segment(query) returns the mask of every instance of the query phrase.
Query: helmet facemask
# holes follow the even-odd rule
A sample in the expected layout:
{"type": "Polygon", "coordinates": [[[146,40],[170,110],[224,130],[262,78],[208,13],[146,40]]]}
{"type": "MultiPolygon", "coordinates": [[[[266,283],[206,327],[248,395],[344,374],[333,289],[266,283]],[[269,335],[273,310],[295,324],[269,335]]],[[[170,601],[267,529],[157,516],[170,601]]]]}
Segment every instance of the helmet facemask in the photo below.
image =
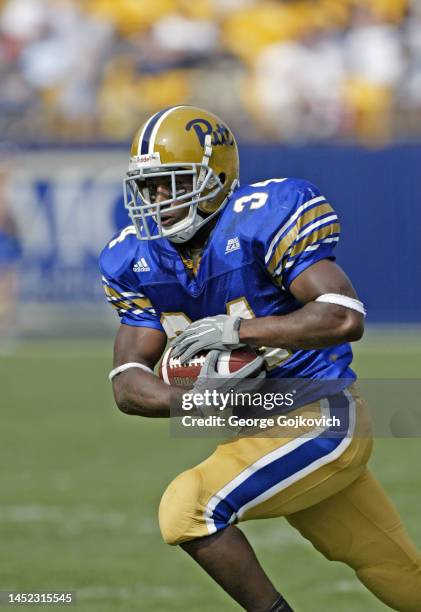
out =
{"type": "MultiPolygon", "coordinates": [[[[132,158],[127,176],[124,180],[124,190],[125,206],[136,229],[139,240],[152,240],[164,237],[176,243],[186,242],[204,225],[220,211],[227,200],[229,195],[215,211],[206,212],[206,203],[210,203],[226,187],[221,179],[208,164],[212,153],[211,139],[206,139],[202,163],[160,163],[159,154],[148,155],[146,160],[138,157],[132,158]],[[155,202],[151,187],[162,182],[167,184],[170,197],[159,202],[155,202]],[[175,213],[188,209],[185,216],[167,227],[163,226],[163,216],[175,213]],[[188,181],[191,190],[186,191],[185,186],[188,181]]],[[[230,192],[236,187],[234,183],[230,192]]]]}

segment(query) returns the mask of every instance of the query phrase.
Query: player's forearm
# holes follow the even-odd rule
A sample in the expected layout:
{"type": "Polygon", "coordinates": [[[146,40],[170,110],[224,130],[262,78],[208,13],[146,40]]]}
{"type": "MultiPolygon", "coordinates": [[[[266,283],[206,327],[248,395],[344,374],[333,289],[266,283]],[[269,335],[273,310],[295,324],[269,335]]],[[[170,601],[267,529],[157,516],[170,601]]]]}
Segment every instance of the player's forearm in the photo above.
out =
{"type": "Polygon", "coordinates": [[[274,316],[243,320],[240,327],[240,341],[253,346],[260,346],[279,347],[295,349],[315,349],[324,348],[347,342],[359,340],[363,333],[363,317],[355,311],[335,305],[310,302],[300,309],[289,314],[281,316],[274,316]]]}
{"type": "Polygon", "coordinates": [[[177,406],[181,404],[181,399],[183,394],[183,390],[177,387],[167,385],[155,375],[143,372],[133,369],[122,373],[115,378],[113,382],[113,387],[115,400],[120,410],[126,414],[135,415],[153,418],[169,418],[172,408],[175,410],[177,406]]]}

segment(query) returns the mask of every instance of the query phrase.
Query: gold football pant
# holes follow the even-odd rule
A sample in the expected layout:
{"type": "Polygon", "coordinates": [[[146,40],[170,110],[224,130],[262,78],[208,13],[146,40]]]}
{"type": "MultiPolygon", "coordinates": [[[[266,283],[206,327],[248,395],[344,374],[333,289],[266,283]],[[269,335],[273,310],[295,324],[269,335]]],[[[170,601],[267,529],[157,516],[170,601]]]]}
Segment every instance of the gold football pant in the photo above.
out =
{"type": "Polygon", "coordinates": [[[179,475],[168,487],[162,498],[159,511],[160,528],[165,542],[173,545],[212,534],[232,524],[248,520],[283,516],[308,539],[330,560],[342,561],[352,567],[361,581],[383,602],[401,612],[421,612],[421,556],[410,540],[395,509],[366,467],[372,444],[369,419],[363,401],[352,388],[339,394],[300,408],[288,415],[305,417],[340,416],[340,427],[324,428],[299,427],[285,438],[277,427],[264,436],[239,437],[220,444],[211,456],[195,467],[179,475]]]}

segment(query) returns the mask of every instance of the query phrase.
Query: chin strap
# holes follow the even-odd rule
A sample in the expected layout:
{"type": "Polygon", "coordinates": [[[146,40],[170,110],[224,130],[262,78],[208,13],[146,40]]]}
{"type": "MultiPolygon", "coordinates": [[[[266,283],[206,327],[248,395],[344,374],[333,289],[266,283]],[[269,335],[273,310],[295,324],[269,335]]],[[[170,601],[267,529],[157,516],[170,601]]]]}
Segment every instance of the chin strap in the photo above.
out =
{"type": "Polygon", "coordinates": [[[199,227],[195,224],[190,225],[187,229],[182,230],[173,235],[169,236],[164,236],[171,242],[178,244],[182,244],[186,242],[192,238],[204,223],[207,219],[200,214],[199,211],[196,211],[196,215],[201,221],[199,227]]]}

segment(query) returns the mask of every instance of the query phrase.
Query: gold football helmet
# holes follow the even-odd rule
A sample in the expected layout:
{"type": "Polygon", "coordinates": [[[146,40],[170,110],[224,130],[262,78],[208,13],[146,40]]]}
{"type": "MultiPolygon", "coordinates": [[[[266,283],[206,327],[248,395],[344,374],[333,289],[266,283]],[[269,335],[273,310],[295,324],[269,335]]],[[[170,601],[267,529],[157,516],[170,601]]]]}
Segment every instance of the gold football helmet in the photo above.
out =
{"type": "Polygon", "coordinates": [[[150,240],[165,237],[177,244],[188,240],[223,208],[229,197],[239,184],[239,165],[237,143],[231,131],[223,121],[208,111],[192,106],[175,106],[156,113],[139,128],[133,140],[128,172],[124,182],[125,204],[140,240],[150,240]],[[157,197],[156,190],[159,184],[165,185],[167,197],[163,200],[157,197]],[[173,223],[169,226],[165,216],[173,216],[173,223]],[[184,215],[177,211],[187,211],[184,215]]]}

